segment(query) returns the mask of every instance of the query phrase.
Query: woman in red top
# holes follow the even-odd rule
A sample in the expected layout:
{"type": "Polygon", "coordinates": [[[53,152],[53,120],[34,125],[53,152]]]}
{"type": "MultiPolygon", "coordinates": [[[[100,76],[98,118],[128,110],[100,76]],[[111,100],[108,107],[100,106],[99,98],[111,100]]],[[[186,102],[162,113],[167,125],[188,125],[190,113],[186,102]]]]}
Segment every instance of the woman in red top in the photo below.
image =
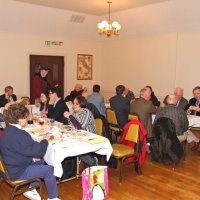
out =
{"type": "Polygon", "coordinates": [[[49,68],[46,66],[41,66],[40,69],[39,74],[34,77],[33,82],[33,99],[36,100],[34,99],[39,99],[42,92],[43,93],[47,93],[51,86],[50,81],[49,83],[48,76],[49,68]]]}

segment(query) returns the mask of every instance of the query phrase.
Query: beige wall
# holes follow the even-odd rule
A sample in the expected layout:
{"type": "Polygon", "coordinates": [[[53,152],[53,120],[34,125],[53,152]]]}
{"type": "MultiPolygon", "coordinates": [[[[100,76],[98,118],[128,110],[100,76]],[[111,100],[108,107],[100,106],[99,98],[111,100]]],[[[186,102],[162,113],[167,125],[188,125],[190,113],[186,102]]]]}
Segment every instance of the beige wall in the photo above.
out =
{"type": "Polygon", "coordinates": [[[53,38],[49,36],[34,36],[26,34],[6,33],[0,32],[0,39],[1,63],[0,67],[1,71],[0,76],[0,89],[2,94],[5,85],[14,85],[15,93],[19,96],[29,95],[29,54],[52,55],[60,55],[65,56],[65,96],[74,87],[75,83],[80,82],[89,89],[85,95],[91,92],[92,86],[95,82],[102,85],[102,93],[108,98],[113,95],[115,86],[119,84],[125,84],[138,95],[139,90],[147,84],[152,86],[157,96],[162,99],[177,86],[182,86],[185,90],[185,95],[188,99],[192,96],[191,91],[194,86],[199,85],[199,75],[198,71],[200,63],[200,33],[186,32],[188,33],[173,33],[162,35],[147,36],[121,40],[108,40],[104,42],[89,40],[79,39],[53,38]],[[77,53],[89,54],[93,54],[93,80],[82,81],[76,81],[77,63],[77,53]],[[44,40],[60,40],[64,42],[64,45],[59,47],[57,46],[48,47],[44,45],[44,40]]]}
{"type": "Polygon", "coordinates": [[[71,39],[69,40],[65,38],[53,38],[49,36],[36,36],[21,34],[11,33],[5,32],[7,33],[0,32],[0,51],[1,53],[0,57],[1,63],[0,67],[1,71],[0,76],[0,93],[3,93],[4,88],[6,85],[10,85],[14,86],[14,91],[18,97],[26,95],[29,95],[29,90],[30,86],[29,81],[29,54],[44,55],[58,55],[65,56],[65,94],[67,94],[69,89],[70,91],[78,81],[76,80],[77,64],[77,54],[92,54],[94,59],[93,66],[93,80],[83,81],[79,81],[88,88],[95,83],[101,81],[101,44],[98,42],[89,40],[71,39]],[[63,41],[64,45],[62,46],[45,46],[44,44],[45,40],[56,40],[63,41]]]}
{"type": "Polygon", "coordinates": [[[199,77],[198,68],[200,64],[200,58],[199,54],[200,50],[200,33],[172,33],[161,35],[138,37],[126,40],[106,42],[103,45],[103,68],[102,75],[103,73],[102,84],[103,88],[106,88],[106,95],[108,96],[113,94],[113,88],[119,84],[125,84],[138,95],[140,89],[146,85],[151,85],[159,98],[163,99],[167,94],[172,93],[175,87],[180,86],[185,89],[185,96],[189,99],[192,95],[191,91],[193,87],[199,84],[199,77]]]}

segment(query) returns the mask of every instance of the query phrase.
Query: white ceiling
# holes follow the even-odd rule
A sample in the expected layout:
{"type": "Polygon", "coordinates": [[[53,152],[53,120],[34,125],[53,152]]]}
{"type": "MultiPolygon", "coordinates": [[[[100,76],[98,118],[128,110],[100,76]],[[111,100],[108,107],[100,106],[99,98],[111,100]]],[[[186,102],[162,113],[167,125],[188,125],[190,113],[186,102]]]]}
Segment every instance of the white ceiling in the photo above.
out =
{"type": "MultiPolygon", "coordinates": [[[[91,3],[104,2],[102,14],[105,8],[105,15],[94,15],[78,12],[74,10],[72,12],[72,7],[68,10],[60,9],[28,3],[24,3],[25,0],[0,0],[0,12],[0,32],[13,32],[25,34],[40,35],[47,35],[51,37],[78,38],[84,39],[107,40],[107,37],[99,36],[97,32],[97,23],[108,18],[108,12],[106,0],[62,0],[64,2],[71,2],[71,5],[78,5],[76,9],[81,8],[88,4],[84,2],[90,2],[90,3],[87,9],[93,10],[91,3]],[[76,23],[70,19],[74,16],[79,16],[84,18],[83,23],[76,23]]],[[[117,2],[123,2],[124,6],[128,0],[113,0],[111,9],[111,21],[118,21],[122,26],[119,37],[111,37],[108,39],[114,39],[118,40],[125,38],[140,36],[171,33],[178,32],[184,32],[188,31],[193,32],[200,32],[200,0],[169,0],[156,3],[151,0],[151,4],[141,6],[133,8],[125,7],[126,10],[120,10],[112,13],[112,11],[117,6],[117,2]]],[[[35,2],[50,2],[56,3],[61,2],[61,0],[33,0],[35,2]]],[[[146,2],[143,0],[136,0],[139,2],[146,2]]],[[[135,0],[129,0],[129,2],[134,2],[135,0]]],[[[95,6],[98,8],[102,6],[95,6]]],[[[118,9],[122,8],[120,5],[118,9]]],[[[27,2],[32,0],[26,0],[27,2]]]]}
{"type": "MultiPolygon", "coordinates": [[[[106,0],[14,0],[17,1],[34,4],[44,6],[61,9],[74,11],[93,15],[97,15],[99,16],[108,13],[108,5],[106,0]]],[[[112,1],[111,8],[111,12],[113,12],[125,10],[138,7],[144,6],[149,4],[160,3],[158,2],[169,1],[167,0],[110,0],[112,1]]]]}

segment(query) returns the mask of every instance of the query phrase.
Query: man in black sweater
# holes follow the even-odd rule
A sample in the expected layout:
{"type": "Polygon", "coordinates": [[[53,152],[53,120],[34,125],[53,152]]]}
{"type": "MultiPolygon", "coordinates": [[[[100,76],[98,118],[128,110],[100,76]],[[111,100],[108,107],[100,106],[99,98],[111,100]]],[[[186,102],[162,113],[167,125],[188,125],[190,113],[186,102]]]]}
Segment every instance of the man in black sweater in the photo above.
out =
{"type": "Polygon", "coordinates": [[[63,114],[65,111],[69,111],[68,107],[67,107],[66,103],[61,97],[61,93],[59,88],[57,87],[55,87],[51,89],[49,93],[50,101],[49,99],[48,112],[47,117],[50,118],[52,118],[56,120],[56,121],[63,122],[63,114]]]}

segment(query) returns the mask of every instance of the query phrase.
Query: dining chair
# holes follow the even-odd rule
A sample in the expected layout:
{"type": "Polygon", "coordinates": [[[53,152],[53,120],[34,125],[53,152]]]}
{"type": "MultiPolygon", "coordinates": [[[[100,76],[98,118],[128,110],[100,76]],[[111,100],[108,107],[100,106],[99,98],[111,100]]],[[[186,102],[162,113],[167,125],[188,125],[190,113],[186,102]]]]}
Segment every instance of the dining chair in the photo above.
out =
{"type": "Polygon", "coordinates": [[[115,110],[110,108],[107,108],[106,111],[106,117],[109,127],[110,131],[111,129],[112,134],[114,133],[117,138],[119,138],[121,133],[124,131],[122,130],[124,129],[120,128],[116,115],[115,110]]]}
{"type": "Polygon", "coordinates": [[[41,179],[37,178],[30,179],[26,180],[17,180],[13,181],[11,180],[9,175],[4,164],[1,154],[0,156],[0,186],[3,182],[3,181],[7,182],[13,189],[10,198],[10,200],[13,200],[15,196],[19,195],[27,191],[33,190],[34,189],[38,189],[39,187],[39,193],[42,200],[42,184],[41,179]],[[32,183],[34,182],[38,183],[38,185],[30,188],[29,186],[31,182],[32,183]]]}
{"type": "Polygon", "coordinates": [[[101,136],[103,135],[103,123],[101,118],[96,118],[95,121],[95,125],[97,130],[97,134],[101,136]]]}
{"type": "Polygon", "coordinates": [[[135,113],[132,113],[128,114],[128,120],[140,120],[138,115],[135,113]]]}
{"type": "Polygon", "coordinates": [[[134,161],[137,165],[138,163],[138,158],[137,151],[138,153],[139,129],[139,125],[135,124],[131,124],[125,137],[125,140],[131,142],[136,143],[135,148],[127,146],[128,145],[120,144],[113,144],[112,147],[113,149],[112,156],[118,160],[119,168],[119,180],[120,184],[122,180],[122,166],[124,162],[125,159],[132,156],[134,157],[133,163],[134,161]]]}

